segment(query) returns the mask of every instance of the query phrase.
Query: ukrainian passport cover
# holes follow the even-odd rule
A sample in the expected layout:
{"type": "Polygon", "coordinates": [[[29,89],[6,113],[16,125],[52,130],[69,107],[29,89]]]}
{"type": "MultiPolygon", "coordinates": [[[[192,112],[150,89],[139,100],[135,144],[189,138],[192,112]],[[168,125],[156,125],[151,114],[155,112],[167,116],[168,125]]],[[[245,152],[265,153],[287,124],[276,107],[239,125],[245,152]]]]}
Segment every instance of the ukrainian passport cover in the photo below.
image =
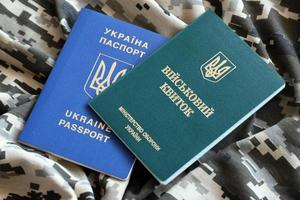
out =
{"type": "Polygon", "coordinates": [[[131,171],[135,158],[113,133],[111,129],[98,117],[88,105],[88,102],[94,97],[99,94],[129,71],[141,60],[146,58],[149,54],[166,41],[165,37],[155,33],[101,14],[88,9],[83,9],[80,14],[65,44],[37,102],[32,111],[19,138],[20,142],[54,154],[79,164],[115,177],[121,179],[126,179],[131,171]]]}
{"type": "Polygon", "coordinates": [[[281,90],[285,84],[283,80],[271,66],[267,64],[255,53],[212,12],[207,12],[198,18],[190,25],[171,39],[162,47],[105,91],[91,101],[90,105],[146,167],[161,183],[165,184],[169,182],[211,148],[251,115],[281,90]]]}

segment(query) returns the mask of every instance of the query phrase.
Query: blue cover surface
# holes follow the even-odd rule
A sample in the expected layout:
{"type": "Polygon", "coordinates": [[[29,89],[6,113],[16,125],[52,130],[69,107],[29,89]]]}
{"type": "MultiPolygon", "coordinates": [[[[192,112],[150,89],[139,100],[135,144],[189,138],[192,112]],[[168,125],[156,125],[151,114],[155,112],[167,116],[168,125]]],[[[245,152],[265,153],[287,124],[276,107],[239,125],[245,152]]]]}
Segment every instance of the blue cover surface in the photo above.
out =
{"type": "Polygon", "coordinates": [[[122,76],[136,64],[147,57],[154,50],[166,41],[167,38],[155,33],[101,14],[87,9],[83,9],[80,14],[72,30],[35,106],[27,121],[24,129],[19,138],[19,141],[29,145],[54,154],[79,164],[115,177],[121,179],[127,179],[133,165],[135,158],[117,138],[108,126],[104,124],[88,106],[87,103],[94,97],[99,94],[122,76]]]}

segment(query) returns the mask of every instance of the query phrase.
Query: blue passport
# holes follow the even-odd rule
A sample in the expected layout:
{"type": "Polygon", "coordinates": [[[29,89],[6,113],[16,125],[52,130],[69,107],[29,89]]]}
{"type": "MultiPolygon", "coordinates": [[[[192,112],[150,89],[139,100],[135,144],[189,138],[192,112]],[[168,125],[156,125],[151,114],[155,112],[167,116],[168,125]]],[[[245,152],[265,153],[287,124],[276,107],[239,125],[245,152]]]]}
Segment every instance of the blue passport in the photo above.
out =
{"type": "Polygon", "coordinates": [[[39,97],[26,123],[23,131],[18,138],[20,142],[66,159],[81,165],[123,180],[127,179],[133,166],[135,158],[119,140],[113,133],[109,126],[99,119],[95,113],[88,107],[88,103],[94,97],[102,92],[113,83],[123,76],[139,62],[148,56],[157,48],[167,40],[167,38],[158,34],[152,32],[88,9],[83,9],[80,14],[75,24],[39,97]]]}

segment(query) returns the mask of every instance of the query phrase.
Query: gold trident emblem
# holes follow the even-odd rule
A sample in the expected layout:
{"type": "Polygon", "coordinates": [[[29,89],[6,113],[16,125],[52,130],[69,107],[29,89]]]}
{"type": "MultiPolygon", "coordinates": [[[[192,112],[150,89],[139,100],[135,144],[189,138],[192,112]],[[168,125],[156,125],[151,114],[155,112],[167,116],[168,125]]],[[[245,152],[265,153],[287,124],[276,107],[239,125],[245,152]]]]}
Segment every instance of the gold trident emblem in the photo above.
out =
{"type": "Polygon", "coordinates": [[[229,71],[232,68],[229,66],[224,66],[227,62],[227,60],[222,60],[224,61],[220,62],[220,56],[218,56],[215,58],[208,64],[204,67],[206,71],[205,73],[205,77],[209,78],[213,78],[213,79],[217,80],[229,71]]]}

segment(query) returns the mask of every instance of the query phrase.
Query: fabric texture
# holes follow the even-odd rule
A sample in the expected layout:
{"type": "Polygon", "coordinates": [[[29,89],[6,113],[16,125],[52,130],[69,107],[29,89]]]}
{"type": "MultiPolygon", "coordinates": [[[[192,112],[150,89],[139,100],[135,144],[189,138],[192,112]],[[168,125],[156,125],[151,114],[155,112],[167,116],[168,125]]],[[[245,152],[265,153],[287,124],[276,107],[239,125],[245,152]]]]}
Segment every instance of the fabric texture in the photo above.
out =
{"type": "Polygon", "coordinates": [[[150,200],[154,199],[167,200],[252,200],[256,199],[267,200],[300,200],[300,122],[299,118],[300,88],[300,1],[294,0],[150,0],[0,0],[0,172],[0,198],[5,200],[46,199],[112,200],[125,199],[132,200],[141,199],[150,200]],[[167,36],[172,36],[207,10],[212,10],[256,52],[265,62],[273,64],[278,73],[282,75],[286,82],[286,88],[254,115],[168,185],[160,185],[138,161],[136,163],[129,181],[121,181],[74,164],[46,153],[19,144],[16,139],[25,124],[28,115],[38,96],[75,21],[79,11],[84,6],[167,36]]]}

